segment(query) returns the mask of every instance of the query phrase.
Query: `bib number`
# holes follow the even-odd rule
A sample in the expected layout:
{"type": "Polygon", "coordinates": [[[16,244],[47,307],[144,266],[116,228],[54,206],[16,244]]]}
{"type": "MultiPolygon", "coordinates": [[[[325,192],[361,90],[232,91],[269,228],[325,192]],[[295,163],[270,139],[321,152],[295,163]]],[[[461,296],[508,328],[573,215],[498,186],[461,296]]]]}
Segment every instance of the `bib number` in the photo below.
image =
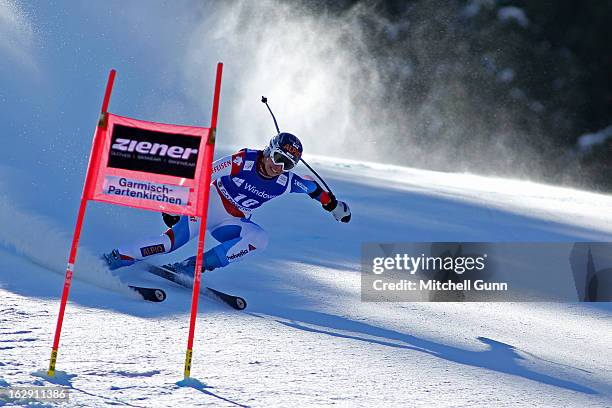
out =
{"type": "Polygon", "coordinates": [[[258,201],[254,199],[248,199],[241,202],[239,202],[247,197],[247,196],[243,194],[240,194],[234,198],[234,201],[247,208],[251,207],[260,203],[258,201]]]}

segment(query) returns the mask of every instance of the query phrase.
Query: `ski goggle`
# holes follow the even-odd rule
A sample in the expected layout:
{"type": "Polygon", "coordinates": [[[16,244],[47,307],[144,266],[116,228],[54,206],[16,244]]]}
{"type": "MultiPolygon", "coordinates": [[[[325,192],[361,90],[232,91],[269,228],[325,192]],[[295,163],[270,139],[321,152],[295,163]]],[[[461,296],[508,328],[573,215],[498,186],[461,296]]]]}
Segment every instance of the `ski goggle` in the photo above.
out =
{"type": "Polygon", "coordinates": [[[295,167],[297,163],[291,158],[284,153],[281,149],[277,148],[270,149],[268,157],[270,157],[272,161],[275,165],[282,165],[284,170],[290,170],[295,167]]]}

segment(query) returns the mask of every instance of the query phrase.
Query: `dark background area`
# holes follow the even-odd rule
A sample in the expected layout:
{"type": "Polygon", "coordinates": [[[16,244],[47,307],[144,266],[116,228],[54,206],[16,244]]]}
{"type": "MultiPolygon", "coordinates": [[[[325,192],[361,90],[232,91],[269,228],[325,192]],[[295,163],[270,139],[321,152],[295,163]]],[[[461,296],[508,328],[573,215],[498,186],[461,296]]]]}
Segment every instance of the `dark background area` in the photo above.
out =
{"type": "MultiPolygon", "coordinates": [[[[392,161],[402,164],[403,150],[413,148],[415,143],[426,151],[445,150],[450,157],[462,157],[463,170],[524,176],[539,174],[545,181],[569,185],[579,185],[598,190],[612,191],[610,151],[612,144],[612,1],[495,1],[491,0],[335,1],[302,2],[309,12],[332,15],[355,15],[361,22],[368,52],[360,57],[374,60],[383,74],[389,103],[400,104],[405,113],[406,127],[411,129],[411,137],[395,136],[386,153],[392,161]],[[594,137],[580,137],[595,132],[594,137]],[[585,143],[590,139],[597,143],[585,143]]],[[[458,170],[454,161],[452,168],[436,162],[432,167],[442,170],[458,170]]],[[[351,46],[352,38],[346,38],[347,47],[351,46]]]]}

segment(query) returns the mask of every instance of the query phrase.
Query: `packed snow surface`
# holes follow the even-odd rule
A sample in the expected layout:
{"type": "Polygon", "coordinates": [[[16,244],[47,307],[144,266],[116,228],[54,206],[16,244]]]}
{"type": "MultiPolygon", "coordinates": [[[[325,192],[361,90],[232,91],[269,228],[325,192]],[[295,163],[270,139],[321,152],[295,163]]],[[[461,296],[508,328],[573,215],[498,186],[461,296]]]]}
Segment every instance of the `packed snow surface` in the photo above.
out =
{"type": "MultiPolygon", "coordinates": [[[[71,389],[69,406],[301,406],[305,405],[372,406],[550,406],[603,407],[612,405],[612,325],[610,304],[548,303],[365,303],[360,301],[360,250],[364,242],[455,241],[610,241],[612,237],[612,197],[529,182],[418,170],[388,165],[315,157],[309,163],[321,172],[339,198],[348,202],[354,215],[350,224],[340,224],[306,196],[295,194],[271,202],[252,217],[270,233],[269,249],[244,262],[204,275],[205,284],[247,298],[250,307],[241,313],[201,296],[191,379],[183,381],[191,292],[147,273],[138,264],[112,276],[97,259],[97,255],[128,239],[164,231],[159,214],[96,203],[89,205],[62,335],[55,381],[71,389]],[[169,299],[159,304],[143,302],[126,287],[126,283],[165,288],[169,299]]],[[[26,201],[14,180],[28,186],[28,174],[8,178],[6,168],[0,174],[0,386],[54,385],[43,375],[48,365],[71,236],[78,204],[77,194],[62,198],[59,192],[77,190],[81,187],[62,186],[38,201],[26,201]],[[52,211],[59,202],[71,211],[52,211]]],[[[194,242],[158,260],[158,264],[179,260],[196,252],[194,242]]],[[[5,399],[0,405],[21,403],[5,399]]],[[[52,191],[43,185],[40,194],[52,191]]]]}

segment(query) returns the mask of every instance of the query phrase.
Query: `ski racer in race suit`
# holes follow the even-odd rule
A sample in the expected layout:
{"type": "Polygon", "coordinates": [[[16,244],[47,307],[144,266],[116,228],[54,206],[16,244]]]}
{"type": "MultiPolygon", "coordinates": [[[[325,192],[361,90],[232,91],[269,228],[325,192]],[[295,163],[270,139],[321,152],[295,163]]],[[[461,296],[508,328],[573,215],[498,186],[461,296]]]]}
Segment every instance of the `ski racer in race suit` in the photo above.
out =
{"type": "MultiPolygon", "coordinates": [[[[243,259],[255,251],[264,251],[268,242],[267,233],[257,224],[251,220],[252,213],[263,204],[286,193],[300,193],[308,195],[322,204],[323,208],[331,213],[337,221],[348,223],[352,217],[347,203],[336,199],[333,194],[323,190],[316,181],[303,178],[290,171],[298,164],[303,150],[302,145],[297,137],[289,133],[280,133],[272,138],[268,146],[263,150],[243,149],[232,155],[216,160],[212,165],[211,189],[206,228],[219,243],[203,254],[203,269],[209,271],[243,259]]],[[[164,222],[170,228],[161,235],[117,248],[110,253],[103,256],[111,270],[130,265],[138,261],[158,254],[169,253],[184,245],[199,233],[199,220],[195,217],[163,214],[164,222]]],[[[181,262],[166,266],[176,271],[193,276],[195,267],[195,255],[181,262]]]]}

